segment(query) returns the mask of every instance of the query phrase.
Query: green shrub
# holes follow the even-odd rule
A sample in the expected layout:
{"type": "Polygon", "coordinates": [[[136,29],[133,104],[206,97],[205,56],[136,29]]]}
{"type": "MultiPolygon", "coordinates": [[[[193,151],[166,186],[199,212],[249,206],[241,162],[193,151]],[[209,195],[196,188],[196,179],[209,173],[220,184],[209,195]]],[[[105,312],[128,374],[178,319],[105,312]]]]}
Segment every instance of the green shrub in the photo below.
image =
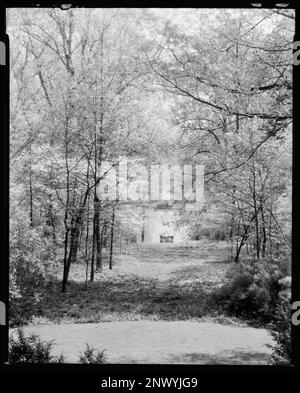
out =
{"type": "Polygon", "coordinates": [[[222,308],[229,313],[248,319],[254,319],[265,322],[271,321],[274,317],[276,307],[281,286],[279,280],[284,276],[278,264],[263,260],[257,261],[248,260],[235,264],[227,271],[225,284],[215,293],[215,299],[222,308]]]}
{"type": "Polygon", "coordinates": [[[20,327],[17,331],[17,338],[10,337],[9,342],[9,363],[60,363],[64,362],[64,358],[62,354],[60,357],[55,357],[51,355],[51,351],[53,346],[53,341],[46,342],[41,341],[39,337],[33,334],[26,337],[25,336],[23,331],[20,327]]]}
{"type": "Polygon", "coordinates": [[[290,292],[290,282],[285,279],[281,281],[283,288],[279,295],[279,301],[278,301],[274,317],[274,322],[272,334],[275,344],[272,348],[272,353],[271,358],[274,363],[281,364],[290,364],[291,360],[292,351],[291,338],[291,315],[290,292]]]}
{"type": "Polygon", "coordinates": [[[36,229],[30,228],[29,224],[24,217],[17,217],[19,218],[11,221],[10,234],[10,269],[9,273],[10,281],[10,321],[11,325],[20,325],[26,323],[30,318],[34,312],[34,308],[39,302],[44,292],[46,284],[46,279],[53,273],[56,266],[55,260],[49,239],[45,238],[42,233],[42,229],[36,229]]]}
{"type": "MultiPolygon", "coordinates": [[[[18,328],[15,337],[11,335],[9,339],[9,363],[64,363],[65,359],[62,354],[57,357],[52,355],[51,353],[54,343],[53,341],[41,341],[40,337],[34,334],[26,336],[25,335],[22,328],[18,328]]],[[[87,347],[83,354],[80,352],[79,362],[85,364],[100,364],[107,363],[106,359],[105,350],[100,352],[87,344],[87,347]]]]}
{"type": "Polygon", "coordinates": [[[80,354],[79,361],[80,363],[87,364],[100,364],[107,363],[106,359],[105,350],[102,350],[100,353],[96,348],[90,347],[87,343],[87,347],[83,354],[80,354]]]}
{"type": "Polygon", "coordinates": [[[205,226],[201,227],[199,225],[199,227],[191,229],[189,235],[192,240],[197,240],[206,239],[204,238],[214,241],[221,241],[226,240],[227,236],[227,229],[225,226],[215,227],[209,227],[205,226]]]}

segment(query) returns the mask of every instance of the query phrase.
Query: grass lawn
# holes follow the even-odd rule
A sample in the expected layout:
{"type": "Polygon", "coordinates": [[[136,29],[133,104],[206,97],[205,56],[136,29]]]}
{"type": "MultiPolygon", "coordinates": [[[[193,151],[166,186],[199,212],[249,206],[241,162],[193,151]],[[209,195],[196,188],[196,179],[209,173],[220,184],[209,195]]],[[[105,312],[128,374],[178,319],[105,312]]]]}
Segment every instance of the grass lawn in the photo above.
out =
{"type": "Polygon", "coordinates": [[[83,352],[88,344],[100,351],[105,350],[105,354],[109,363],[176,364],[269,364],[269,356],[271,351],[269,347],[273,343],[269,332],[265,329],[261,329],[245,326],[229,326],[225,324],[190,321],[131,321],[125,321],[105,323],[72,324],[52,325],[43,325],[29,326],[25,328],[26,335],[32,333],[39,335],[41,339],[47,341],[54,340],[53,355],[58,356],[63,352],[66,362],[74,363],[78,362],[79,354],[83,352]]]}
{"type": "MultiPolygon", "coordinates": [[[[206,318],[212,317],[216,318],[218,311],[210,296],[212,290],[221,285],[230,263],[226,262],[227,257],[226,242],[199,241],[186,244],[166,244],[140,247],[134,246],[125,254],[115,254],[113,270],[109,270],[106,263],[102,273],[96,272],[95,283],[90,283],[85,288],[85,265],[78,263],[71,268],[70,280],[66,293],[61,294],[61,271],[56,279],[49,283],[46,293],[35,313],[32,323],[79,323],[130,320],[180,320],[206,318]]],[[[225,317],[219,316],[220,321],[225,317]]]]}

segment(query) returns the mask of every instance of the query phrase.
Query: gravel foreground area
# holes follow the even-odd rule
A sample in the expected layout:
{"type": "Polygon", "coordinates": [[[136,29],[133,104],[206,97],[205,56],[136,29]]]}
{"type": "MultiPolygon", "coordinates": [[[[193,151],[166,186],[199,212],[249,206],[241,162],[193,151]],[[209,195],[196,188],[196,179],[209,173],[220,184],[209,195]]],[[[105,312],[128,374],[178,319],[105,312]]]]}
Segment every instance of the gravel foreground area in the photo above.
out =
{"type": "MultiPolygon", "coordinates": [[[[74,363],[78,362],[79,353],[84,351],[87,344],[100,350],[106,349],[108,363],[170,364],[269,364],[268,357],[271,351],[269,345],[273,343],[270,333],[265,329],[261,328],[233,326],[209,322],[179,321],[120,321],[116,322],[75,324],[41,325],[32,325],[24,328],[25,334],[34,333],[40,336],[42,340],[54,340],[53,354],[58,355],[63,353],[67,363],[74,363]]],[[[11,329],[12,334],[16,329],[11,329]]]]}

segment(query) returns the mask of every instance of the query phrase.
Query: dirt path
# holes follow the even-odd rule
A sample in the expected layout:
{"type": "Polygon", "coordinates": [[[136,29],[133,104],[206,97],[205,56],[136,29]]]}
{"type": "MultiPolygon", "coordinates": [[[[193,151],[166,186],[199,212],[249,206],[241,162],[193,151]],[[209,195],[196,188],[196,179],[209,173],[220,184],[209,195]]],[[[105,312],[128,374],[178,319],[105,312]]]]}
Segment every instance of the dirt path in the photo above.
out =
{"type": "Polygon", "coordinates": [[[83,352],[87,343],[99,350],[106,349],[107,356],[110,363],[123,363],[188,364],[267,364],[270,350],[267,346],[273,342],[267,330],[248,327],[240,327],[211,323],[204,323],[189,321],[175,321],[171,322],[159,321],[123,321],[117,322],[86,324],[47,325],[31,326],[25,329],[26,334],[33,332],[41,336],[43,340],[55,340],[56,344],[53,349],[53,353],[58,355],[63,351],[67,362],[77,362],[79,352],[83,352]]]}
{"type": "MultiPolygon", "coordinates": [[[[105,277],[115,277],[119,275],[138,276],[145,278],[153,278],[162,281],[173,279],[174,274],[182,269],[193,268],[197,269],[204,265],[208,265],[212,263],[222,262],[228,258],[228,244],[224,241],[209,241],[204,240],[200,241],[193,241],[182,243],[172,244],[172,243],[149,245],[133,245],[128,249],[126,254],[119,254],[118,249],[115,250],[114,263],[113,270],[109,270],[107,260],[103,268],[105,277]]],[[[70,279],[76,281],[83,281],[82,265],[73,265],[70,274],[70,279]]],[[[96,271],[95,279],[101,279],[102,275],[96,271]]],[[[191,273],[191,277],[195,276],[191,273]]]]}
{"type": "Polygon", "coordinates": [[[195,271],[203,269],[203,265],[209,266],[210,263],[220,263],[226,259],[228,251],[226,241],[215,242],[203,240],[201,241],[192,241],[184,243],[171,244],[140,245],[132,249],[127,255],[117,255],[116,265],[112,271],[105,269],[105,275],[108,277],[120,274],[125,274],[129,276],[138,276],[146,278],[153,278],[163,282],[174,278],[178,282],[182,280],[174,276],[184,270],[190,269],[189,278],[195,280],[195,271]]]}

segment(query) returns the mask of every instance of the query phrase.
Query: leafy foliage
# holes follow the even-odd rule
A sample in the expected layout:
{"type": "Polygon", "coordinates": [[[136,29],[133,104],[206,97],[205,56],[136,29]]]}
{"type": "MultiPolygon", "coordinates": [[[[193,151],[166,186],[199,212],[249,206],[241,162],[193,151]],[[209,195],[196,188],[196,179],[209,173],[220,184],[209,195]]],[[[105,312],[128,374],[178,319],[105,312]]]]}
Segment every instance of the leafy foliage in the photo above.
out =
{"type": "Polygon", "coordinates": [[[290,281],[287,276],[287,278],[281,280],[283,286],[283,290],[279,294],[279,298],[278,300],[274,317],[275,320],[273,329],[272,334],[275,344],[272,348],[272,353],[271,357],[274,362],[278,364],[290,364],[291,360],[292,351],[291,334],[291,315],[290,292],[290,281]]]}
{"type": "Polygon", "coordinates": [[[20,327],[17,331],[17,338],[10,337],[9,344],[9,362],[12,363],[64,363],[64,358],[62,354],[58,357],[51,356],[51,350],[53,346],[53,342],[41,341],[37,335],[32,334],[27,337],[26,338],[23,331],[20,327]]]}
{"type": "Polygon", "coordinates": [[[226,275],[227,279],[224,285],[215,293],[216,301],[227,311],[235,315],[250,319],[256,319],[265,322],[273,321],[281,287],[279,280],[283,277],[283,273],[279,268],[277,264],[262,260],[258,261],[248,260],[244,260],[243,262],[233,265],[228,271],[226,275]]]}
{"type": "Polygon", "coordinates": [[[90,347],[87,343],[87,347],[83,354],[81,354],[79,358],[79,362],[85,364],[100,364],[107,363],[106,359],[105,350],[102,350],[100,353],[96,348],[90,347]]]}
{"type": "Polygon", "coordinates": [[[12,325],[16,324],[21,324],[28,320],[32,314],[35,306],[39,303],[44,292],[47,281],[55,271],[56,265],[50,241],[44,236],[42,230],[38,228],[30,228],[28,223],[24,217],[18,215],[18,219],[12,220],[10,230],[10,320],[12,325]]]}

